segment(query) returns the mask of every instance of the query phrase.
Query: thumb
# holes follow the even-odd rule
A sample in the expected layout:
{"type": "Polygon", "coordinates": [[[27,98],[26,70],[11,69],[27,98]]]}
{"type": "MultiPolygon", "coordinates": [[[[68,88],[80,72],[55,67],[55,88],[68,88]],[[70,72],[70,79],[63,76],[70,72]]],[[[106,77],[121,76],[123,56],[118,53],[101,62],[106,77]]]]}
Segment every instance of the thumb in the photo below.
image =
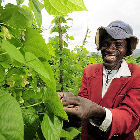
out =
{"type": "Polygon", "coordinates": [[[62,92],[58,92],[58,96],[60,100],[64,97],[64,93],[62,92]]]}

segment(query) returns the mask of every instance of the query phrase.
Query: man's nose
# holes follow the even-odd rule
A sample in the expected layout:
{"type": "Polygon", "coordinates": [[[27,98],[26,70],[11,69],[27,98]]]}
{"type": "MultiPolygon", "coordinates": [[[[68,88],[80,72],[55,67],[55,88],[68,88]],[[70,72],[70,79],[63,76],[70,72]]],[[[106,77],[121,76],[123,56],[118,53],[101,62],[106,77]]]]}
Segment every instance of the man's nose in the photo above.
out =
{"type": "Polygon", "coordinates": [[[108,51],[112,51],[116,50],[116,47],[114,43],[111,43],[107,48],[108,51]]]}

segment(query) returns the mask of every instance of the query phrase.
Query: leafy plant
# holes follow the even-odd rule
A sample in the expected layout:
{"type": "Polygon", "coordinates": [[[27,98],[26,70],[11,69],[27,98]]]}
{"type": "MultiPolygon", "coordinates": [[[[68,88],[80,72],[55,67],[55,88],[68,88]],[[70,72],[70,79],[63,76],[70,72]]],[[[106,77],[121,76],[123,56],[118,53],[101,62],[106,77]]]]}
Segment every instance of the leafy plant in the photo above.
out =
{"type": "MultiPolygon", "coordinates": [[[[55,140],[60,139],[63,125],[63,120],[68,120],[67,114],[65,112],[56,92],[56,82],[54,78],[54,74],[50,65],[48,61],[51,61],[51,44],[47,45],[46,46],[45,41],[41,35],[41,31],[40,27],[42,22],[41,10],[44,6],[48,12],[55,15],[62,14],[66,14],[69,12],[80,10],[86,10],[82,0],[74,2],[70,0],[65,1],[65,6],[63,4],[63,0],[59,0],[57,3],[61,5],[56,5],[56,1],[52,1],[49,7],[47,0],[44,0],[44,2],[40,2],[37,0],[29,0],[29,7],[21,6],[24,0],[17,0],[17,5],[9,4],[0,7],[0,70],[1,74],[0,85],[0,105],[1,109],[0,118],[1,118],[0,123],[1,126],[0,131],[0,139],[2,140],[7,139],[5,140],[34,139],[44,139],[55,140]],[[63,5],[63,7],[63,11],[60,11],[60,6],[63,5]]],[[[67,138],[67,135],[63,135],[63,137],[67,138]]]]}

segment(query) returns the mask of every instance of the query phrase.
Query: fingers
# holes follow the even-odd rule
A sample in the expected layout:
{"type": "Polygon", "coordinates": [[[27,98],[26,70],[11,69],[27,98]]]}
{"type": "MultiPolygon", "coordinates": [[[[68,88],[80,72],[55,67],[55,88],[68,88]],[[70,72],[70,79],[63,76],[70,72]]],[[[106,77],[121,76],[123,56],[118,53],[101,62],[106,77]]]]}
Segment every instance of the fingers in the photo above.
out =
{"type": "Polygon", "coordinates": [[[61,100],[63,97],[71,97],[76,96],[71,92],[58,92],[58,96],[61,100]]]}
{"type": "Polygon", "coordinates": [[[64,97],[64,93],[62,92],[58,92],[58,96],[60,100],[64,97]]]}
{"type": "Polygon", "coordinates": [[[64,97],[71,97],[76,96],[71,92],[62,92],[64,93],[64,97]]]}
{"type": "Polygon", "coordinates": [[[64,108],[64,109],[68,114],[77,115],[78,111],[78,108],[80,107],[76,106],[72,107],[68,106],[68,108],[64,108]]]}
{"type": "Polygon", "coordinates": [[[74,97],[64,97],[62,100],[63,105],[79,105],[80,103],[79,98],[76,96],[72,96],[74,97]]]}

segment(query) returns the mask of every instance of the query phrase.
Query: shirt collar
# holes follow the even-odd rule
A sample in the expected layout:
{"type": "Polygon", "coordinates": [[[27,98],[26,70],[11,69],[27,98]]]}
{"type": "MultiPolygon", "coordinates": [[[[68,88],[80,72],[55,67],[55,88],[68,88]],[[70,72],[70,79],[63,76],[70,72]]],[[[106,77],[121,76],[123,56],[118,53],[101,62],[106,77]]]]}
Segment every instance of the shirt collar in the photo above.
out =
{"type": "MultiPolygon", "coordinates": [[[[114,78],[127,77],[131,76],[131,73],[128,66],[127,62],[123,59],[121,65],[121,66],[116,74],[115,74],[114,78]]],[[[107,75],[106,72],[104,65],[103,67],[103,74],[106,75],[107,75]]]]}
{"type": "Polygon", "coordinates": [[[123,59],[122,64],[121,62],[121,66],[116,74],[115,78],[116,77],[117,78],[123,77],[127,77],[131,76],[131,73],[128,66],[127,62],[123,59]]]}

